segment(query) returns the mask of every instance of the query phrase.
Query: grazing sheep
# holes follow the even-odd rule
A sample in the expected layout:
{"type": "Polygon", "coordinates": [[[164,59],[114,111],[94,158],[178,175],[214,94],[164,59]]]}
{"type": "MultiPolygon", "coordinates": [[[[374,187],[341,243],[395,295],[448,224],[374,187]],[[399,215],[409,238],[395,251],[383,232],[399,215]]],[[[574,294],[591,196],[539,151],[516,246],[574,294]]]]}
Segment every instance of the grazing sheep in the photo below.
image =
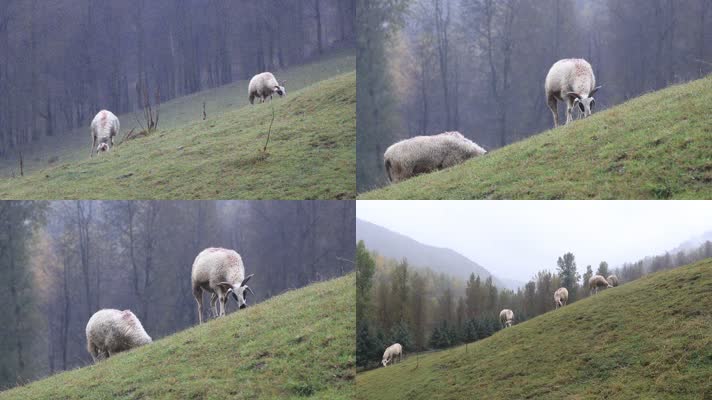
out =
{"type": "Polygon", "coordinates": [[[463,162],[468,159],[480,155],[484,155],[487,151],[458,132],[446,132],[431,136],[419,136],[397,142],[389,147],[384,154],[385,167],[389,181],[395,183],[425,173],[450,167],[463,162]]]}
{"type": "Polygon", "coordinates": [[[249,82],[248,89],[249,100],[251,104],[254,104],[254,100],[256,97],[260,98],[260,103],[265,102],[268,97],[272,99],[273,94],[277,93],[280,97],[286,95],[286,89],[280,85],[272,73],[268,72],[263,72],[253,77],[249,82]]]}
{"type": "Polygon", "coordinates": [[[577,106],[582,113],[584,118],[590,116],[595,102],[593,95],[601,86],[595,86],[595,77],[591,66],[585,59],[564,59],[555,63],[550,69],[546,77],[545,84],[545,90],[548,107],[550,108],[554,121],[554,128],[558,127],[557,101],[565,101],[567,105],[566,118],[566,125],[573,120],[572,111],[577,106]]]}
{"type": "Polygon", "coordinates": [[[511,327],[513,322],[514,314],[512,310],[508,309],[503,309],[500,313],[499,318],[500,316],[500,321],[502,325],[502,328],[511,327]]]}
{"type": "Polygon", "coordinates": [[[91,124],[90,129],[93,141],[90,156],[93,157],[95,148],[97,153],[109,150],[113,145],[113,138],[120,132],[120,126],[118,118],[111,112],[106,110],[101,110],[94,118],[91,124]],[[97,147],[97,142],[99,143],[97,147]]]}
{"type": "Polygon", "coordinates": [[[555,304],[555,308],[561,307],[565,306],[568,300],[568,291],[565,287],[561,287],[555,291],[554,298],[555,304]]]}
{"type": "Polygon", "coordinates": [[[402,347],[399,343],[395,343],[386,349],[383,355],[382,363],[385,368],[389,362],[394,361],[395,364],[395,358],[397,355],[399,363],[402,359],[403,353],[402,347]]]}
{"type": "Polygon", "coordinates": [[[613,287],[603,276],[599,275],[593,275],[589,280],[589,288],[590,292],[595,290],[594,294],[598,294],[599,287],[606,287],[610,288],[613,287]]]}
{"type": "Polygon", "coordinates": [[[129,310],[103,309],[96,312],[89,320],[86,327],[87,349],[95,362],[102,360],[120,352],[151,343],[152,339],[145,331],[139,319],[129,310]]]}
{"type": "Polygon", "coordinates": [[[619,283],[619,281],[616,275],[611,275],[606,278],[606,279],[610,284],[613,287],[617,287],[619,283]]]}
{"type": "Polygon", "coordinates": [[[197,255],[193,265],[191,277],[192,281],[192,291],[198,305],[199,320],[202,324],[203,291],[211,293],[211,309],[214,316],[221,316],[225,315],[227,302],[230,294],[237,302],[240,310],[247,306],[246,299],[247,292],[255,294],[246,284],[253,275],[245,276],[244,266],[240,255],[233,250],[221,248],[207,248],[197,255]],[[219,298],[221,306],[219,312],[215,304],[219,298]]]}

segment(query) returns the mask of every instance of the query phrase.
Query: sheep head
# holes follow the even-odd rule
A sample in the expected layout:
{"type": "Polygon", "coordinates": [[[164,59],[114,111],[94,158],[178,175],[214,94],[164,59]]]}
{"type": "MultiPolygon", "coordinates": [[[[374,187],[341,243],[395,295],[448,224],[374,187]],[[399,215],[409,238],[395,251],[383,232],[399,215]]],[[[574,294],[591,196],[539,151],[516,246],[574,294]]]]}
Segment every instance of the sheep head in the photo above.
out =
{"type": "Polygon", "coordinates": [[[109,147],[107,143],[100,143],[97,147],[97,152],[104,152],[109,150],[109,147]]]}
{"type": "Polygon", "coordinates": [[[232,296],[238,304],[239,309],[243,309],[247,307],[246,299],[246,295],[248,292],[254,295],[254,293],[246,284],[251,278],[255,274],[251,274],[246,277],[241,283],[239,287],[235,287],[235,286],[227,282],[222,282],[218,284],[224,291],[226,296],[232,296]]]}
{"type": "Polygon", "coordinates": [[[279,95],[280,97],[285,96],[286,96],[286,90],[283,85],[282,87],[278,85],[273,88],[273,93],[275,93],[279,95]]]}
{"type": "Polygon", "coordinates": [[[592,95],[602,87],[598,86],[591,91],[587,97],[583,97],[575,92],[568,92],[567,94],[573,101],[573,108],[578,108],[583,115],[583,119],[591,115],[595,104],[595,100],[592,95]]]}

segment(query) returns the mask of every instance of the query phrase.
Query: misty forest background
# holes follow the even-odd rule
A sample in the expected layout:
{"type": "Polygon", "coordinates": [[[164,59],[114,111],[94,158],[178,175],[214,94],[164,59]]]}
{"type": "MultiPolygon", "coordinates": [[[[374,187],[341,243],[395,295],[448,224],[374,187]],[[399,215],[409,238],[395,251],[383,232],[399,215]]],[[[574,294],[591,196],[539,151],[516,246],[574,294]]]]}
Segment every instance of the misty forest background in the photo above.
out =
{"type": "Polygon", "coordinates": [[[591,295],[586,284],[593,274],[607,276],[615,273],[622,285],[650,273],[682,266],[712,256],[712,241],[708,240],[699,245],[649,257],[611,269],[606,261],[601,261],[597,267],[589,265],[582,271],[578,267],[573,253],[565,253],[555,261],[555,270],[543,269],[522,287],[515,291],[499,288],[493,283],[491,275],[484,280],[472,274],[467,281],[444,273],[437,273],[428,268],[412,268],[406,259],[400,261],[387,258],[368,250],[362,240],[356,248],[357,270],[357,366],[363,369],[377,367],[385,348],[396,342],[402,344],[406,354],[434,349],[441,349],[486,338],[501,329],[498,312],[506,308],[513,309],[515,325],[556,308],[553,297],[556,288],[566,287],[569,292],[569,304],[591,295]]]}
{"type": "MultiPolygon", "coordinates": [[[[4,282],[0,289],[0,313],[4,316],[0,331],[0,390],[56,372],[92,363],[86,348],[85,327],[90,315],[102,308],[131,309],[139,318],[147,332],[154,340],[197,324],[197,307],[191,291],[191,268],[196,255],[206,247],[222,247],[234,249],[242,256],[247,274],[255,274],[249,284],[256,294],[246,300],[251,305],[291,289],[342,275],[352,270],[355,256],[355,202],[340,201],[64,201],[57,202],[3,201],[0,205],[0,274],[4,282]]],[[[228,303],[228,313],[236,310],[235,301],[228,303]]]]}
{"type": "MultiPolygon", "coordinates": [[[[488,149],[498,148],[554,126],[545,100],[544,81],[549,68],[559,59],[581,57],[591,62],[599,86],[604,86],[596,95],[596,109],[609,107],[644,93],[707,75],[712,69],[712,2],[704,0],[360,0],[357,7],[358,133],[357,154],[358,166],[357,189],[361,192],[386,184],[382,156],[387,147],[396,141],[414,136],[456,130],[488,149]]],[[[563,118],[563,107],[560,103],[559,112],[563,118]]]]}
{"type": "Polygon", "coordinates": [[[99,109],[106,108],[118,115],[140,109],[147,93],[152,104],[157,90],[162,101],[252,77],[256,73],[305,63],[330,50],[352,46],[355,37],[354,20],[356,0],[259,0],[131,0],[121,1],[99,0],[4,0],[0,2],[0,142],[0,158],[16,157],[18,151],[32,152],[32,144],[51,136],[67,135],[75,127],[87,127],[99,109]]]}

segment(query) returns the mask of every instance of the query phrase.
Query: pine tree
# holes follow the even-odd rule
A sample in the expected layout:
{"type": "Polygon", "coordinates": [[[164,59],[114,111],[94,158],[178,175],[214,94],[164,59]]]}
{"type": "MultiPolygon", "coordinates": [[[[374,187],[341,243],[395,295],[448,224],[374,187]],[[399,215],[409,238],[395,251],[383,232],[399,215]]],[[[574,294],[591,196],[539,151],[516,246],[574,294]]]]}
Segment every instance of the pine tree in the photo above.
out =
{"type": "Polygon", "coordinates": [[[391,286],[393,301],[393,306],[395,321],[407,321],[408,291],[408,264],[407,259],[404,258],[395,268],[392,273],[391,286]]]}
{"type": "MultiPolygon", "coordinates": [[[[574,255],[569,252],[558,258],[557,263],[557,267],[562,287],[566,287],[569,292],[569,298],[572,302],[576,299],[577,295],[578,283],[580,279],[580,275],[578,273],[574,255]]],[[[557,287],[553,290],[559,289],[557,287]]]]}
{"type": "MultiPolygon", "coordinates": [[[[591,265],[587,265],[585,274],[583,276],[583,286],[586,287],[587,287],[589,280],[593,275],[592,267],[591,265]]],[[[588,293],[585,289],[583,292],[584,294],[587,293],[588,293]]],[[[580,296],[583,297],[585,296],[580,296]]]]}
{"type": "Polygon", "coordinates": [[[602,261],[599,265],[596,274],[605,277],[609,276],[609,267],[607,262],[606,261],[602,261]]]}
{"type": "Polygon", "coordinates": [[[483,307],[483,301],[484,297],[482,291],[480,276],[476,276],[472,273],[467,283],[465,299],[466,297],[466,311],[468,318],[475,318],[481,314],[483,307]]]}
{"type": "Polygon", "coordinates": [[[410,331],[408,325],[405,321],[401,321],[396,323],[391,330],[390,339],[390,343],[397,343],[401,344],[404,349],[408,350],[413,349],[413,344],[410,331]]]}
{"type": "Polygon", "coordinates": [[[419,350],[425,348],[426,344],[425,339],[426,332],[425,331],[426,317],[428,312],[427,305],[428,294],[426,291],[426,282],[422,275],[416,272],[412,272],[410,280],[411,284],[409,305],[411,310],[409,311],[414,344],[415,348],[419,350]]]}
{"type": "Polygon", "coordinates": [[[356,256],[356,317],[357,321],[363,320],[369,312],[370,306],[370,297],[373,277],[375,270],[375,263],[365,246],[364,241],[359,241],[357,245],[356,256]]]}
{"type": "Polygon", "coordinates": [[[462,332],[462,340],[468,343],[476,341],[480,338],[478,331],[478,325],[475,319],[470,319],[465,322],[462,332]]]}

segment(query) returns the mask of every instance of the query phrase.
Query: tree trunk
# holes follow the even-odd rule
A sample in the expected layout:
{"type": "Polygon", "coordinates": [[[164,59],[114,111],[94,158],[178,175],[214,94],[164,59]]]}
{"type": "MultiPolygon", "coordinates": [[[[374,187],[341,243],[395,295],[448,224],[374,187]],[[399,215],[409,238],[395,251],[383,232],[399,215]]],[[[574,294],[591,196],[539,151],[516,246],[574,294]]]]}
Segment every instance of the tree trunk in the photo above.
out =
{"type": "Polygon", "coordinates": [[[316,27],[317,35],[318,53],[321,55],[323,52],[322,24],[321,17],[320,0],[315,0],[314,5],[315,10],[316,27]]]}

